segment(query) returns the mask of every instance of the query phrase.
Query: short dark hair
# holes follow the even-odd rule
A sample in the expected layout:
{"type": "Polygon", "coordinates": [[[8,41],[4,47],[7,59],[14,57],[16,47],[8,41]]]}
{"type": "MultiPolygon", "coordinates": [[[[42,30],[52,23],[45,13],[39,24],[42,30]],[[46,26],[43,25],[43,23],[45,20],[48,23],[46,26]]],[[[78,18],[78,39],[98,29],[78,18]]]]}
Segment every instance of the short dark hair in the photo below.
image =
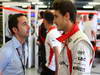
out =
{"type": "Polygon", "coordinates": [[[41,11],[40,13],[40,17],[43,18],[44,12],[45,11],[41,11]]]}
{"type": "Polygon", "coordinates": [[[44,13],[44,17],[43,18],[48,21],[49,24],[53,24],[54,17],[53,13],[49,11],[45,11],[44,13]]]}
{"type": "Polygon", "coordinates": [[[90,13],[88,16],[89,19],[92,19],[94,15],[93,13],[90,13]]]}
{"type": "Polygon", "coordinates": [[[18,17],[25,16],[26,16],[26,15],[19,13],[21,14],[15,14],[11,15],[13,14],[9,15],[8,26],[12,34],[14,34],[13,30],[12,29],[13,27],[18,28],[17,24],[18,26],[18,17]]]}
{"type": "Polygon", "coordinates": [[[70,19],[74,24],[76,20],[76,15],[77,13],[75,5],[70,1],[62,0],[58,1],[55,1],[53,4],[53,8],[54,10],[58,10],[63,16],[68,12],[70,15],[70,19]]]}

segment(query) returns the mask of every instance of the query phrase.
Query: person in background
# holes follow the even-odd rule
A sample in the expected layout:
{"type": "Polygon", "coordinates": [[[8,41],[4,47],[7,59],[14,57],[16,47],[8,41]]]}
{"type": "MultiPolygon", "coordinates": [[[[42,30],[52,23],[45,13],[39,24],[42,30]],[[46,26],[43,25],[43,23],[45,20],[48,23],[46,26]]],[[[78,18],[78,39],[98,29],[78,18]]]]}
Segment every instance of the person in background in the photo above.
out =
{"type": "MultiPolygon", "coordinates": [[[[97,25],[95,21],[94,20],[94,14],[90,13],[88,16],[88,18],[89,20],[83,23],[85,24],[82,26],[84,26],[84,30],[83,31],[87,36],[91,42],[95,50],[96,50],[96,37],[97,25]]],[[[95,63],[96,65],[95,61],[92,66],[93,68],[96,67],[95,63]]],[[[96,53],[97,53],[97,52],[96,51],[96,53]]]]}
{"type": "Polygon", "coordinates": [[[38,51],[39,59],[39,67],[38,71],[41,72],[42,68],[43,69],[46,62],[46,57],[45,44],[46,33],[47,31],[45,27],[43,22],[43,18],[44,12],[42,11],[41,10],[40,14],[42,21],[41,25],[39,26],[39,30],[37,42],[39,47],[39,53],[38,51]]]}
{"type": "Polygon", "coordinates": [[[9,26],[8,26],[13,36],[11,40],[6,43],[0,50],[0,75],[25,75],[25,52],[24,48],[26,44],[26,42],[25,42],[29,34],[29,32],[30,26],[29,28],[27,17],[23,14],[22,14],[18,13],[20,14],[15,14],[10,16],[8,23],[9,26]]]}
{"type": "Polygon", "coordinates": [[[88,19],[87,15],[83,15],[82,19],[83,23],[87,21],[88,21],[88,19]]]}
{"type": "Polygon", "coordinates": [[[60,66],[59,73],[57,74],[62,75],[90,75],[91,73],[91,68],[93,61],[94,55],[95,53],[91,44],[88,38],[83,32],[79,30],[78,25],[76,23],[76,15],[77,11],[74,4],[70,1],[62,0],[58,1],[55,1],[53,5],[54,13],[54,17],[55,15],[54,21],[56,24],[59,30],[63,30],[64,31],[63,35],[56,39],[61,42],[62,42],[63,46],[63,50],[62,48],[61,53],[59,57],[59,64],[60,66]]]}
{"type": "Polygon", "coordinates": [[[82,16],[78,14],[77,14],[76,18],[76,22],[79,27],[80,30],[83,31],[84,27],[83,28],[82,16]]]}
{"type": "Polygon", "coordinates": [[[39,15],[40,13],[38,24],[38,26],[42,25],[43,21],[43,19],[44,11],[40,11],[39,15]]]}
{"type": "Polygon", "coordinates": [[[42,72],[41,75],[58,75],[58,66],[59,68],[58,63],[58,57],[60,53],[61,49],[61,43],[55,39],[60,36],[61,36],[60,32],[58,31],[56,26],[54,24],[53,26],[54,17],[53,13],[52,13],[49,11],[45,11],[44,16],[44,22],[43,22],[45,27],[47,30],[48,31],[47,34],[45,42],[46,56],[46,61],[47,61],[45,65],[45,67],[42,72]]]}
{"type": "Polygon", "coordinates": [[[86,35],[87,35],[93,46],[95,46],[96,35],[97,27],[96,29],[97,26],[93,19],[94,17],[94,16],[91,12],[88,16],[89,20],[84,23],[84,30],[83,30],[86,35]]]}

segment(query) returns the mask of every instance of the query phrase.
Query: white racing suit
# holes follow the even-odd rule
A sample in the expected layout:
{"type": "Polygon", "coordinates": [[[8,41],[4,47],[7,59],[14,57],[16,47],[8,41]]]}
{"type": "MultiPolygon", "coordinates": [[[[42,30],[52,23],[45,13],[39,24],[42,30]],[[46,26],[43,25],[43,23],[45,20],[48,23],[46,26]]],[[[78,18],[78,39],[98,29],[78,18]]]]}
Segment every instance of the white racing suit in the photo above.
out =
{"type": "Polygon", "coordinates": [[[93,61],[93,60],[95,53],[91,44],[89,40],[86,35],[85,36],[83,32],[79,30],[80,31],[78,31],[69,38],[68,39],[67,45],[66,47],[63,43],[64,46],[59,57],[59,62],[60,66],[59,69],[59,73],[57,74],[62,75],[91,75],[91,69],[93,61]],[[68,50],[69,48],[70,52],[68,52],[68,50]],[[69,54],[67,53],[71,53],[71,55],[69,54]]]}

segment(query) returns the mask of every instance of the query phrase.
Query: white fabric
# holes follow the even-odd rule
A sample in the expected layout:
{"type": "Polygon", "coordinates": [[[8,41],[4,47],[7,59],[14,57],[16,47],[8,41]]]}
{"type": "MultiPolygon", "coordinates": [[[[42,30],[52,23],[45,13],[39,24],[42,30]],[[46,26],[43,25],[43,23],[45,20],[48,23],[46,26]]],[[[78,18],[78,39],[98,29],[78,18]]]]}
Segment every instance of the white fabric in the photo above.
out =
{"type": "Polygon", "coordinates": [[[56,65],[55,65],[55,55],[54,54],[50,65],[48,66],[48,63],[49,63],[49,56],[50,56],[50,46],[53,48],[53,47],[58,46],[59,47],[59,53],[61,49],[61,43],[58,40],[56,40],[57,37],[61,36],[60,32],[59,31],[57,31],[57,29],[54,29],[52,30],[49,33],[48,32],[46,37],[46,41],[45,41],[45,48],[46,48],[46,59],[47,59],[47,63],[46,64],[50,70],[51,69],[52,71],[55,71],[56,65]],[[50,46],[49,45],[50,45],[50,46]]]}
{"type": "MultiPolygon", "coordinates": [[[[71,41],[68,42],[68,46],[72,53],[72,74],[71,75],[90,75],[91,69],[91,65],[93,64],[89,64],[91,59],[94,57],[92,45],[90,43],[88,37],[87,39],[87,35],[86,37],[81,31],[76,32],[71,38],[68,39],[71,41]]],[[[62,66],[61,63],[60,66],[59,75],[70,75],[68,58],[67,51],[67,50],[65,47],[61,52],[59,59],[59,63],[60,63],[63,61],[64,61],[67,66],[66,68],[64,64],[62,66]]]]}
{"type": "Polygon", "coordinates": [[[78,25],[79,28],[82,32],[84,29],[83,22],[81,20],[78,25]]]}
{"type": "Polygon", "coordinates": [[[94,41],[95,39],[95,38],[91,32],[92,31],[96,33],[97,28],[96,27],[96,23],[92,20],[90,21],[88,21],[84,22],[84,30],[83,30],[88,37],[90,41],[94,41]]]}

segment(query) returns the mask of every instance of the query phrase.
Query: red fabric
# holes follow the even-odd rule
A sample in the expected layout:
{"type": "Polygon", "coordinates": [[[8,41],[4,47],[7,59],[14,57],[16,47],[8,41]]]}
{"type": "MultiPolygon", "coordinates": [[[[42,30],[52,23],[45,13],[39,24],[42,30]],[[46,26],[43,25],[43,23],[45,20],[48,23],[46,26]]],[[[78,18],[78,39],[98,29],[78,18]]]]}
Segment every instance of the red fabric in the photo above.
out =
{"type": "MultiPolygon", "coordinates": [[[[54,53],[53,49],[49,43],[48,44],[50,48],[50,53],[49,60],[49,64],[47,65],[50,65],[53,57],[54,53]]],[[[52,30],[58,28],[55,26],[51,26],[48,31],[48,33],[52,30]]]]}
{"type": "MultiPolygon", "coordinates": [[[[79,29],[77,25],[74,25],[71,31],[66,34],[62,35],[61,37],[57,38],[58,41],[63,42],[65,41],[69,38],[78,31],[79,31],[79,29]]],[[[66,45],[66,41],[65,43],[66,48],[67,46],[67,52],[69,64],[70,75],[71,75],[72,71],[72,54],[70,48],[69,50],[67,43],[66,45]]]]}
{"type": "Polygon", "coordinates": [[[100,40],[94,40],[95,45],[93,46],[94,50],[95,51],[99,49],[100,49],[100,47],[98,47],[96,46],[96,42],[100,42],[100,40]]]}
{"type": "MultiPolygon", "coordinates": [[[[78,26],[76,25],[75,24],[71,31],[66,34],[62,35],[61,37],[57,38],[58,41],[63,42],[69,38],[79,30],[78,26]]],[[[69,46],[65,44],[65,45],[67,48],[67,52],[68,58],[70,69],[70,75],[72,72],[72,57],[71,50],[67,47],[69,46]]],[[[93,57],[90,61],[90,65],[92,63],[93,59],[93,57]]],[[[95,49],[95,48],[94,47],[94,49],[95,49]]]]}
{"type": "Polygon", "coordinates": [[[94,49],[92,50],[96,51],[97,49],[97,47],[95,46],[93,46],[94,49]]]}
{"type": "Polygon", "coordinates": [[[40,27],[39,26],[39,31],[38,42],[39,40],[40,44],[44,44],[45,43],[46,33],[47,35],[46,30],[43,23],[42,23],[40,27]]]}
{"type": "Polygon", "coordinates": [[[72,55],[71,51],[68,47],[67,45],[67,53],[69,62],[70,74],[72,73],[72,55]]]}
{"type": "Polygon", "coordinates": [[[87,15],[91,13],[91,14],[98,15],[98,13],[94,12],[79,12],[76,14],[80,15],[84,14],[82,15],[87,15]]]}
{"type": "Polygon", "coordinates": [[[44,44],[45,41],[45,38],[41,36],[40,36],[44,44]]]}
{"type": "Polygon", "coordinates": [[[49,32],[52,30],[58,28],[55,26],[51,26],[48,31],[49,32]]]}
{"type": "Polygon", "coordinates": [[[41,40],[38,40],[42,43],[44,43],[45,42],[45,38],[41,35],[41,32],[39,32],[39,33],[41,40]]]}
{"type": "Polygon", "coordinates": [[[56,39],[61,42],[62,42],[69,38],[70,37],[78,31],[79,29],[77,25],[74,25],[71,31],[65,34],[58,38],[56,39]]]}
{"type": "Polygon", "coordinates": [[[9,7],[0,7],[0,9],[3,9],[16,12],[24,13],[28,13],[28,11],[24,11],[17,9],[9,7]]]}
{"type": "Polygon", "coordinates": [[[53,57],[54,52],[50,45],[49,44],[50,48],[50,52],[49,61],[48,65],[50,65],[53,57]]]}

